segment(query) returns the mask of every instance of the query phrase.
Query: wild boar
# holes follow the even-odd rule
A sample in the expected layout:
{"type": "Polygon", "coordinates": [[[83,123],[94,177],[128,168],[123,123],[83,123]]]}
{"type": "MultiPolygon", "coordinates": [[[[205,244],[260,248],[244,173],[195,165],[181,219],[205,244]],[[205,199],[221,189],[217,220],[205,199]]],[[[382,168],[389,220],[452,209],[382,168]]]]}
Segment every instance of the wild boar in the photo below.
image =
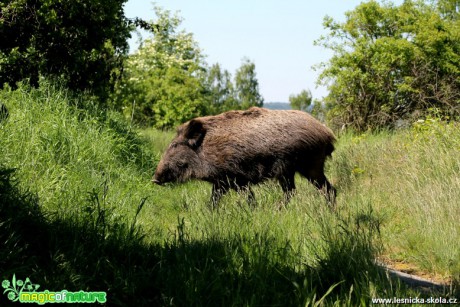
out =
{"type": "Polygon", "coordinates": [[[245,111],[230,111],[214,116],[198,117],[187,122],[178,127],[176,136],[172,141],[158,165],[152,181],[157,184],[172,182],[183,182],[190,179],[198,179],[213,183],[211,201],[214,207],[218,204],[219,200],[230,188],[239,191],[248,191],[249,201],[254,201],[254,195],[249,186],[270,179],[278,180],[285,194],[285,204],[289,201],[295,189],[294,177],[296,172],[301,174],[323,193],[332,206],[335,202],[336,191],[324,174],[325,159],[333,153],[335,137],[331,130],[307,113],[294,110],[271,110],[253,107],[245,111]]]}

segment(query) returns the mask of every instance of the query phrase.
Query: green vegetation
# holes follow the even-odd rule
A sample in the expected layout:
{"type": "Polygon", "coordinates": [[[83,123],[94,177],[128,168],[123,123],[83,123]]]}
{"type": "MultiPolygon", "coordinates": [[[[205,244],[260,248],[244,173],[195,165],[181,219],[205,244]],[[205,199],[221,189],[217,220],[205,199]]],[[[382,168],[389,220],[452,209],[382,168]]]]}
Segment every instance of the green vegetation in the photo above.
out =
{"type": "Polygon", "coordinates": [[[22,86],[16,91],[2,90],[0,97],[8,109],[9,116],[0,122],[0,155],[2,159],[0,170],[0,240],[0,279],[10,279],[13,274],[40,284],[42,290],[107,291],[109,305],[140,304],[185,305],[311,305],[318,303],[348,305],[368,305],[372,297],[401,297],[433,294],[408,289],[387,277],[374,263],[377,256],[410,262],[422,270],[453,279],[456,283],[451,291],[457,291],[460,272],[458,243],[460,231],[456,217],[458,213],[460,159],[456,154],[460,148],[459,126],[445,123],[435,117],[419,122],[410,130],[356,136],[349,133],[341,137],[328,169],[339,191],[338,210],[332,213],[317,192],[306,180],[299,179],[298,192],[287,209],[279,212],[275,209],[283,194],[276,184],[268,183],[255,188],[258,207],[250,210],[243,196],[232,193],[224,198],[219,209],[212,212],[208,206],[210,186],[200,181],[176,186],[157,187],[149,183],[155,164],[172,137],[172,133],[149,130],[138,131],[129,127],[117,113],[100,114],[75,108],[88,97],[72,95],[43,81],[38,90],[22,86]]]}
{"type": "Polygon", "coordinates": [[[297,95],[291,95],[289,98],[289,102],[292,109],[301,110],[307,112],[312,102],[312,96],[310,91],[308,90],[303,90],[297,95]]]}
{"type": "Polygon", "coordinates": [[[177,30],[182,20],[177,15],[171,16],[171,12],[155,7],[157,30],[153,32],[153,37],[144,41],[138,50],[127,58],[123,77],[118,83],[113,96],[117,109],[122,111],[126,117],[131,117],[135,122],[147,125],[153,125],[159,128],[172,127],[187,120],[205,113],[205,88],[200,76],[205,67],[204,57],[201,52],[191,33],[177,30]]]}
{"type": "Polygon", "coordinates": [[[460,150],[459,123],[446,123],[435,117],[429,117],[416,123],[408,131],[369,133],[358,136],[348,135],[342,136],[333,164],[338,177],[336,181],[338,186],[347,187],[342,192],[345,203],[353,203],[372,204],[373,210],[383,217],[384,230],[382,236],[385,243],[385,254],[392,260],[412,263],[421,270],[443,277],[452,277],[458,281],[460,276],[460,251],[457,243],[460,232],[458,220],[460,193],[458,176],[460,169],[460,156],[456,153],[460,150]]]}
{"type": "Polygon", "coordinates": [[[25,80],[32,86],[38,86],[41,77],[57,80],[73,91],[90,93],[98,98],[90,102],[119,112],[137,124],[159,128],[171,128],[194,117],[215,114],[232,109],[245,109],[263,104],[263,99],[259,92],[255,64],[244,57],[241,66],[236,72],[233,83],[229,73],[216,64],[209,67],[202,52],[192,34],[180,29],[182,17],[159,7],[154,7],[155,20],[146,21],[138,18],[129,19],[124,16],[123,6],[127,0],[108,1],[104,0],[86,0],[66,2],[55,0],[44,1],[14,0],[0,3],[0,38],[3,42],[0,46],[0,89],[6,84],[15,89],[17,82],[25,80]],[[136,26],[150,32],[151,37],[141,42],[140,48],[133,54],[128,54],[128,40],[136,26]],[[225,76],[225,82],[221,82],[221,75],[225,76]]]}
{"type": "Polygon", "coordinates": [[[94,94],[103,98],[107,96],[121,70],[124,58],[128,50],[127,40],[133,27],[134,21],[130,21],[124,16],[123,7],[126,0],[90,0],[70,1],[50,0],[44,1],[22,0],[0,1],[0,36],[2,43],[0,47],[0,89],[6,83],[14,87],[16,82],[27,78],[31,85],[38,85],[39,76],[43,75],[62,79],[69,88],[76,90],[92,90],[94,94]]]}
{"type": "Polygon", "coordinates": [[[263,99],[259,92],[259,87],[258,82],[256,76],[255,68],[255,64],[251,62],[248,58],[243,58],[241,67],[236,71],[235,82],[236,98],[238,102],[239,108],[243,109],[247,109],[252,106],[257,106],[261,107],[263,104],[263,99]]]}
{"type": "Polygon", "coordinates": [[[405,1],[400,7],[388,2],[369,1],[359,5],[352,11],[346,13],[346,22],[340,23],[327,16],[324,20],[324,26],[329,34],[322,37],[316,43],[335,52],[333,57],[321,66],[320,84],[328,85],[329,93],[324,101],[330,110],[328,116],[336,126],[349,126],[359,131],[370,129],[394,126],[399,119],[404,118],[414,121],[428,113],[429,108],[436,108],[445,115],[452,117],[460,115],[459,103],[460,87],[460,48],[459,5],[458,1],[441,0],[437,1],[405,1]]]}
{"type": "Polygon", "coordinates": [[[233,83],[229,72],[216,63],[209,68],[199,47],[192,34],[180,29],[182,20],[177,14],[173,15],[170,11],[155,6],[156,20],[150,23],[150,28],[154,29],[152,37],[143,41],[139,49],[127,58],[123,75],[119,81],[112,96],[114,101],[112,107],[123,113],[126,117],[143,126],[152,126],[159,129],[172,128],[195,117],[219,113],[233,109],[246,109],[252,106],[260,106],[264,103],[259,91],[254,62],[244,58],[240,67],[236,72],[233,83]]]}
{"type": "MultiPolygon", "coordinates": [[[[244,196],[231,192],[223,198],[217,211],[209,209],[210,185],[202,182],[188,182],[181,185],[153,186],[150,181],[161,155],[173,137],[173,132],[153,129],[170,128],[193,117],[263,104],[253,63],[245,58],[233,77],[217,63],[209,67],[191,33],[178,30],[182,19],[166,10],[156,8],[157,21],[128,20],[123,16],[122,1],[41,1],[17,0],[0,3],[0,182],[0,279],[29,278],[43,290],[107,291],[108,305],[125,306],[178,305],[183,306],[220,305],[345,306],[370,305],[371,298],[460,296],[460,223],[460,163],[459,86],[459,44],[458,1],[440,0],[427,4],[421,1],[406,1],[400,6],[370,1],[347,13],[344,24],[325,18],[329,34],[317,43],[335,51],[332,60],[323,66],[320,82],[328,83],[330,94],[323,102],[315,101],[312,113],[330,118],[335,127],[352,127],[338,133],[337,148],[327,166],[328,176],[338,190],[337,211],[331,211],[314,187],[301,177],[297,179],[297,193],[284,211],[275,210],[283,199],[281,188],[271,182],[255,187],[257,206],[250,209],[244,196]],[[423,289],[410,289],[388,277],[375,261],[397,265],[404,263],[417,273],[432,276],[450,285],[441,293],[423,289]],[[126,39],[134,24],[150,30],[153,34],[136,53],[128,56],[126,39]],[[398,123],[406,128],[398,130],[398,123]]],[[[306,90],[291,99],[294,108],[305,109],[312,101],[306,90]]],[[[7,305],[7,295],[0,295],[0,305],[7,305]]]]}

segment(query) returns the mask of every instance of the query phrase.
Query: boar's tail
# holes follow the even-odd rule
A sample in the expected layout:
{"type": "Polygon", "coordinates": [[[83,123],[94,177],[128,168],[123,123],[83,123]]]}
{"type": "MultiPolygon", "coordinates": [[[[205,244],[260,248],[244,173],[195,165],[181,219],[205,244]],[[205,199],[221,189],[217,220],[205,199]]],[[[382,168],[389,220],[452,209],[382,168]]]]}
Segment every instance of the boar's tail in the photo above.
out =
{"type": "Polygon", "coordinates": [[[331,155],[334,150],[335,149],[333,144],[332,142],[328,142],[326,145],[325,152],[326,156],[331,156],[331,155]]]}

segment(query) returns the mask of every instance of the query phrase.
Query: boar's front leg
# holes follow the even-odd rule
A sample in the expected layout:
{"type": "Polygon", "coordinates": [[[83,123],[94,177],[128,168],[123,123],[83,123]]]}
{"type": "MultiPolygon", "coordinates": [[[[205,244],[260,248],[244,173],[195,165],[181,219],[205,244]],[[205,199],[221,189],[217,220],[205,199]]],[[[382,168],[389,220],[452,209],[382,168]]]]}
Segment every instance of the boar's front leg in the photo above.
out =
{"type": "Polygon", "coordinates": [[[282,209],[289,202],[295,191],[295,187],[294,174],[289,174],[278,179],[284,193],[284,201],[279,205],[278,209],[282,209]]]}
{"type": "Polygon", "coordinates": [[[215,182],[213,183],[211,199],[211,204],[213,209],[217,208],[219,202],[223,195],[228,192],[229,188],[229,184],[224,182],[222,182],[218,181],[220,182],[215,182]]]}
{"type": "Polygon", "coordinates": [[[255,208],[257,203],[256,202],[254,193],[249,185],[250,184],[245,184],[241,185],[235,185],[231,187],[236,191],[241,194],[245,194],[247,195],[247,199],[249,206],[255,208]]]}

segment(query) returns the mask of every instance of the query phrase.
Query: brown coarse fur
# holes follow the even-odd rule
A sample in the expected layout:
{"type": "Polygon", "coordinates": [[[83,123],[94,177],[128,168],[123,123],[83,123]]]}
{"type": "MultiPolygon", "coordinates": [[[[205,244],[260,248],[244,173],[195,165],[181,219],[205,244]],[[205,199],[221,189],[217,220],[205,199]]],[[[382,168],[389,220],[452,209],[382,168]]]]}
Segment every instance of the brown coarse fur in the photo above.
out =
{"type": "Polygon", "coordinates": [[[215,206],[222,195],[231,188],[238,191],[244,190],[249,193],[250,200],[254,200],[250,185],[260,183],[267,179],[277,179],[283,189],[287,203],[295,188],[294,177],[296,171],[305,177],[324,193],[327,199],[333,204],[335,197],[335,190],[324,175],[324,164],[326,159],[333,151],[335,138],[331,130],[307,113],[293,110],[271,110],[254,107],[244,111],[230,111],[214,116],[198,117],[178,127],[176,136],[165,153],[156,170],[153,182],[160,184],[168,182],[182,182],[189,179],[197,179],[207,181],[213,184],[212,201],[215,206]]]}

